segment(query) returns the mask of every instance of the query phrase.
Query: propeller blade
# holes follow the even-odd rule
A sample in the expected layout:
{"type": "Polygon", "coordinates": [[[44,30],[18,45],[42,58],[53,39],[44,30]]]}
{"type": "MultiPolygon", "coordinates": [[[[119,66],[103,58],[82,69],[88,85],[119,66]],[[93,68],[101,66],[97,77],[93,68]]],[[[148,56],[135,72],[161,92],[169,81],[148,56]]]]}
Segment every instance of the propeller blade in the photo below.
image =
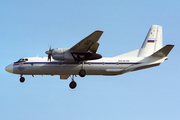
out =
{"type": "Polygon", "coordinates": [[[51,63],[51,54],[49,54],[48,57],[48,62],[50,60],[51,63]]]}
{"type": "Polygon", "coordinates": [[[49,50],[45,52],[48,56],[48,62],[50,59],[50,63],[51,61],[52,51],[51,46],[47,49],[49,50]]]}
{"type": "Polygon", "coordinates": [[[51,51],[51,45],[48,49],[48,51],[51,51]]]}

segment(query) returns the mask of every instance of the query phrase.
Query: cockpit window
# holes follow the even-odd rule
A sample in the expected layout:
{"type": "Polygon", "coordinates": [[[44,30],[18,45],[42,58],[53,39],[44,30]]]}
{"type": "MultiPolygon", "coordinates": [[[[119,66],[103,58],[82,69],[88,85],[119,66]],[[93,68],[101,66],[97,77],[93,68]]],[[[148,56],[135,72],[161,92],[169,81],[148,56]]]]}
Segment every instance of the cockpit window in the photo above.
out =
{"type": "Polygon", "coordinates": [[[26,58],[25,59],[23,58],[21,59],[20,59],[16,62],[14,63],[25,62],[29,60],[26,58]]]}

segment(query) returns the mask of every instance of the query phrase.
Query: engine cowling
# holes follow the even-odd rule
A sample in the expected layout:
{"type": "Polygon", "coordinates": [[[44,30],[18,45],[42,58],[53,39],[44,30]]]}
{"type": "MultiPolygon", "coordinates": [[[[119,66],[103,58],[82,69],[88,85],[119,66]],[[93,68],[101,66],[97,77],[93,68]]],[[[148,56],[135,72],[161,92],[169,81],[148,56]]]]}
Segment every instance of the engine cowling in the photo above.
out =
{"type": "Polygon", "coordinates": [[[53,59],[58,60],[69,62],[71,62],[75,61],[71,53],[70,53],[68,48],[55,48],[57,49],[53,49],[52,54],[53,59]]]}
{"type": "MultiPolygon", "coordinates": [[[[100,54],[87,52],[87,53],[71,52],[70,51],[68,48],[55,48],[57,49],[52,49],[50,52],[53,58],[53,59],[58,60],[69,62],[80,61],[93,60],[102,58],[102,56],[100,54]]],[[[46,53],[47,55],[49,51],[47,51],[46,53]]]]}
{"type": "Polygon", "coordinates": [[[52,55],[64,53],[66,51],[70,49],[67,48],[56,48],[52,50],[52,55]]]}

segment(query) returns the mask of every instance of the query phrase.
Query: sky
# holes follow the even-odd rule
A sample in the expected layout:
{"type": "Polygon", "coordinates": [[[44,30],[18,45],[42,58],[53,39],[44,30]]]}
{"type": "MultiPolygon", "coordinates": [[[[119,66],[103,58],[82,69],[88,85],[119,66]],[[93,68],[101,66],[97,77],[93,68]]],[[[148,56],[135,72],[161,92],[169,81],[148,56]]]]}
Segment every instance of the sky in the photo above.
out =
{"type": "Polygon", "coordinates": [[[180,120],[180,84],[179,75],[180,68],[179,59],[180,43],[179,39],[180,17],[180,1],[176,0],[167,1],[161,0],[137,0],[135,1],[125,0],[45,0],[0,0],[0,51],[1,55],[0,70],[0,119],[5,120],[55,120],[59,119],[64,120],[151,120],[180,120]],[[163,44],[174,44],[175,46],[168,56],[170,58],[159,66],[116,76],[87,76],[83,78],[78,76],[74,78],[77,83],[76,89],[70,89],[69,86],[71,79],[65,80],[60,80],[58,76],[24,76],[27,80],[23,83],[19,82],[20,75],[10,74],[5,71],[5,67],[9,64],[14,62],[23,57],[47,56],[45,53],[49,45],[53,48],[69,48],[96,30],[100,30],[105,31],[99,41],[100,45],[97,52],[106,57],[111,57],[135,50],[140,48],[151,25],[161,25],[163,28],[163,44]]]}

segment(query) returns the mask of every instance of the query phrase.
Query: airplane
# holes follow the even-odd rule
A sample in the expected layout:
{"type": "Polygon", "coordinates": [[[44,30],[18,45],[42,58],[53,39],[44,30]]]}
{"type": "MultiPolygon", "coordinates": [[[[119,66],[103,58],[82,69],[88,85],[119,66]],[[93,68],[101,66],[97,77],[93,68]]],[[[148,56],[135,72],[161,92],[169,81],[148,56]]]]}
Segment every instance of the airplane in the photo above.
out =
{"type": "Polygon", "coordinates": [[[148,33],[140,49],[135,50],[124,54],[113,57],[108,57],[104,58],[102,55],[97,53],[97,50],[99,46],[98,40],[104,32],[99,30],[95,31],[72,47],[70,48],[59,48],[51,49],[51,47],[45,52],[49,57],[28,57],[22,58],[15,62],[5,67],[5,70],[10,73],[19,74],[20,76],[20,81],[22,84],[25,80],[24,75],[32,75],[34,78],[34,75],[60,75],[60,79],[67,79],[71,76],[72,80],[69,85],[70,88],[73,89],[77,86],[77,84],[74,79],[74,76],[79,75],[80,77],[84,77],[87,75],[102,75],[106,76],[113,75],[120,75],[125,73],[139,70],[157,66],[169,58],[167,56],[174,46],[175,45],[168,44],[163,47],[162,32],[162,26],[156,25],[152,25],[150,28],[148,33]]]}

